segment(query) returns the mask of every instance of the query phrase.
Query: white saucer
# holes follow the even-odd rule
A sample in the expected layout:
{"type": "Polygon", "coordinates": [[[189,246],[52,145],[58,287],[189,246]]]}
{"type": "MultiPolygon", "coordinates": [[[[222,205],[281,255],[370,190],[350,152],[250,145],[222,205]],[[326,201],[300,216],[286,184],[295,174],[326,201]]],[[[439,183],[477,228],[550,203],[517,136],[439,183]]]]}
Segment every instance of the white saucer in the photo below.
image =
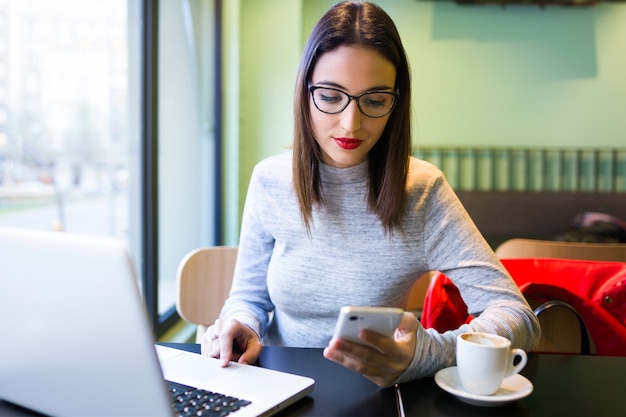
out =
{"type": "Polygon", "coordinates": [[[435,376],[435,381],[439,387],[455,396],[460,400],[473,405],[494,407],[502,405],[515,400],[523,398],[531,394],[533,390],[533,386],[531,382],[522,375],[516,374],[508,378],[504,379],[500,387],[496,393],[488,396],[469,393],[464,390],[460,382],[456,365],[439,371],[435,376]]]}

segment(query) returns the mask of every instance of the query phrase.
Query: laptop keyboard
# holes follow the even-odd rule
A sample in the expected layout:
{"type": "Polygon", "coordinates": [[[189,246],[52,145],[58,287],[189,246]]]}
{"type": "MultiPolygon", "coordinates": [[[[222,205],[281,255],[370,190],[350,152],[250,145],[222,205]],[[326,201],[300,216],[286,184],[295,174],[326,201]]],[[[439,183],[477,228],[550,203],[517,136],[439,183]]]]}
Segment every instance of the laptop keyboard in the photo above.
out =
{"type": "Polygon", "coordinates": [[[181,384],[168,381],[170,393],[175,412],[175,417],[189,417],[193,416],[198,417],[224,417],[250,404],[250,401],[245,400],[188,386],[181,384]]]}

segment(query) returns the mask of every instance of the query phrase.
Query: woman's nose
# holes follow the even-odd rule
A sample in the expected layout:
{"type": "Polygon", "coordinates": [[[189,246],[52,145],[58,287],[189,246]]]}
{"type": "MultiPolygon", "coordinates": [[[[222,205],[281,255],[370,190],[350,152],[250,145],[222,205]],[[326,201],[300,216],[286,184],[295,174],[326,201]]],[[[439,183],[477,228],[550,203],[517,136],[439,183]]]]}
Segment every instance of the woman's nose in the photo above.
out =
{"type": "Polygon", "coordinates": [[[362,114],[357,104],[356,100],[351,100],[351,101],[341,114],[341,127],[348,132],[352,132],[356,131],[360,128],[361,122],[362,114]]]}

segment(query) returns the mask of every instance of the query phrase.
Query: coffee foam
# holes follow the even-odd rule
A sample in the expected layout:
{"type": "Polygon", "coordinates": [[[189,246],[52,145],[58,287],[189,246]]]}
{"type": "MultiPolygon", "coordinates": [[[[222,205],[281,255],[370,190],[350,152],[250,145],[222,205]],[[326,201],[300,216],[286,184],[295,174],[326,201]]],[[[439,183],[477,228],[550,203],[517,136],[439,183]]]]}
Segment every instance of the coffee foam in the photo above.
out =
{"type": "Polygon", "coordinates": [[[503,345],[501,340],[489,337],[485,335],[469,334],[463,336],[463,339],[469,342],[478,344],[486,346],[493,346],[495,347],[503,345]]]}

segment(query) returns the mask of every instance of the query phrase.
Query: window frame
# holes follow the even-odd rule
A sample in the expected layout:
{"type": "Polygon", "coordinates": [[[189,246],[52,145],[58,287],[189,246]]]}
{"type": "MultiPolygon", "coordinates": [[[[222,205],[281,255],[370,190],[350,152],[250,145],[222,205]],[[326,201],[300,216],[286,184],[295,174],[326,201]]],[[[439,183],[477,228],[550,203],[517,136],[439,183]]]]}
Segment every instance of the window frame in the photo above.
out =
{"type": "MultiPolygon", "coordinates": [[[[140,201],[141,209],[141,284],[148,317],[156,338],[159,339],[181,319],[174,304],[161,314],[159,312],[159,164],[159,131],[158,127],[159,95],[159,1],[141,0],[141,70],[140,137],[141,159],[140,163],[141,181],[140,201]]],[[[222,208],[222,153],[223,147],[222,106],[223,93],[221,88],[222,82],[221,60],[222,50],[222,0],[214,0],[214,20],[213,24],[214,36],[213,54],[214,78],[214,92],[211,98],[214,102],[214,140],[213,150],[215,157],[215,162],[213,167],[214,193],[212,197],[214,213],[212,242],[216,245],[223,243],[222,208]]]]}

